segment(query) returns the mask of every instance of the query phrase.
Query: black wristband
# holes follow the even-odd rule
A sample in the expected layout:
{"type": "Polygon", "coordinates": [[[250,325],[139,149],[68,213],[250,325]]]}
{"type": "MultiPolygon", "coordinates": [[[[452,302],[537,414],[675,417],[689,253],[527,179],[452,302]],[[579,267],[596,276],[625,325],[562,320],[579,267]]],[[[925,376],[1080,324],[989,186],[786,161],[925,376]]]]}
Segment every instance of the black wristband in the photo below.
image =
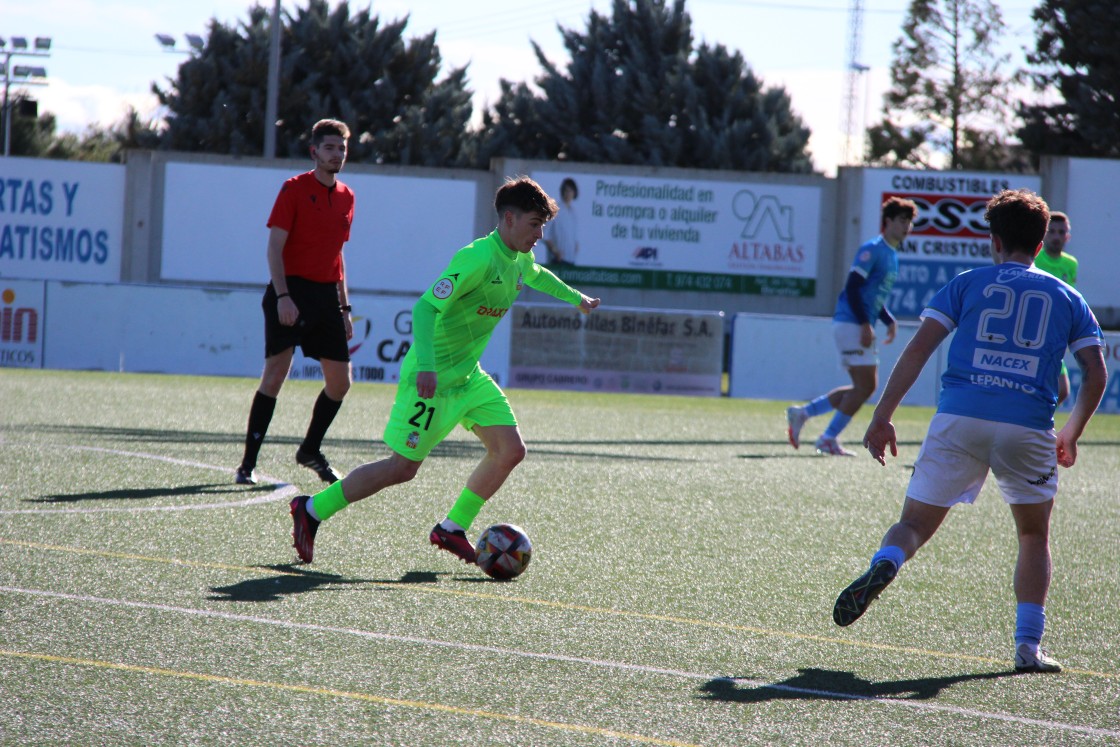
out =
{"type": "Polygon", "coordinates": [[[352,311],[352,306],[348,304],[340,306],[340,311],[348,313],[352,311]]]}
{"type": "Polygon", "coordinates": [[[285,297],[290,297],[290,293],[286,292],[284,293],[277,294],[277,300],[278,300],[285,297]]]}

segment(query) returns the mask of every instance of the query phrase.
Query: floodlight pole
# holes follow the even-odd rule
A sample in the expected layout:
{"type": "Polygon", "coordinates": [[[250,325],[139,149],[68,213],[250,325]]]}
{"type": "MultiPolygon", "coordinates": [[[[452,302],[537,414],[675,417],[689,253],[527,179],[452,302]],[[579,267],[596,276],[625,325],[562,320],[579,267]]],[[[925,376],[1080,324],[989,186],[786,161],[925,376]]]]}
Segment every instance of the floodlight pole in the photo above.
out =
{"type": "MultiPolygon", "coordinates": [[[[3,153],[4,157],[10,157],[12,105],[10,98],[10,86],[13,72],[11,62],[12,56],[50,57],[50,38],[36,37],[33,49],[27,49],[27,41],[22,41],[23,46],[19,50],[6,48],[8,41],[0,38],[0,54],[4,55],[3,73],[4,77],[4,90],[2,110],[4,122],[4,138],[3,153]]],[[[41,85],[46,84],[41,80],[29,80],[21,82],[34,85],[41,85]]],[[[15,37],[10,40],[14,48],[21,37],[15,37]]],[[[37,75],[44,72],[40,69],[38,73],[33,71],[31,75],[37,75]]]]}
{"type": "Polygon", "coordinates": [[[3,106],[2,110],[4,121],[4,142],[3,153],[6,158],[10,155],[10,119],[9,98],[11,58],[13,53],[5,50],[4,75],[4,87],[3,106]]]}
{"type": "Polygon", "coordinates": [[[279,73],[281,53],[280,20],[280,0],[274,0],[270,21],[270,35],[269,58],[266,99],[266,108],[264,124],[264,142],[263,157],[272,158],[276,156],[276,125],[278,117],[279,73]]]}

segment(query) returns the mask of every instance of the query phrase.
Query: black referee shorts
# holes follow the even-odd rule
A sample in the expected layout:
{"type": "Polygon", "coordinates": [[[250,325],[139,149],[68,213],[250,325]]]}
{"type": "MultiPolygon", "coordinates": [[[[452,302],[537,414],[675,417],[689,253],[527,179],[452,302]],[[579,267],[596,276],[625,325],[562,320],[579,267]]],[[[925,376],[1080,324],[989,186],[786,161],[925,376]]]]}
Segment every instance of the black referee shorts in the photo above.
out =
{"type": "Polygon", "coordinates": [[[324,359],[349,363],[349,349],[336,283],[321,283],[294,276],[287,276],[288,293],[300,312],[296,325],[288,326],[280,324],[277,307],[277,294],[271,282],[266,288],[262,302],[265,324],[265,356],[270,357],[299,345],[305,356],[317,360],[324,359]]]}

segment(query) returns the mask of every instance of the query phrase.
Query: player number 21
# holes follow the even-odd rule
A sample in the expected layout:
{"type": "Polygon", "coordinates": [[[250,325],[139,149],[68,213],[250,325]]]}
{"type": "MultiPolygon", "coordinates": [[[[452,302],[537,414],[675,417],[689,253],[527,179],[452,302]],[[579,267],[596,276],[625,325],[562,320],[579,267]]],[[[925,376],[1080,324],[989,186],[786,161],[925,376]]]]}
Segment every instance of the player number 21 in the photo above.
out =
{"type": "Polygon", "coordinates": [[[435,411],[435,407],[430,407],[425,403],[421,401],[417,401],[414,405],[416,409],[416,413],[409,421],[410,424],[424,430],[428,430],[432,421],[435,411]]]}

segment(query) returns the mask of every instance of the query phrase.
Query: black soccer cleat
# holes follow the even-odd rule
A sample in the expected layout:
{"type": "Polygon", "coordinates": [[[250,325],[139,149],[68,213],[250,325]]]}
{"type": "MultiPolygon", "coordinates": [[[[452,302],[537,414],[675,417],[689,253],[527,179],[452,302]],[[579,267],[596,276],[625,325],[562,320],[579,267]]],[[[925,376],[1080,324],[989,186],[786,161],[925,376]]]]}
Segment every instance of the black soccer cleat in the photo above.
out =
{"type": "Polygon", "coordinates": [[[253,485],[257,484],[257,479],[253,469],[243,466],[239,466],[236,471],[235,480],[235,484],[253,485]]]}
{"type": "Polygon", "coordinates": [[[322,481],[331,484],[336,482],[342,478],[330,465],[325,456],[319,451],[305,451],[302,447],[297,450],[296,457],[297,463],[314,471],[322,481]]]}
{"type": "Polygon", "coordinates": [[[315,535],[320,522],[311,517],[306,510],[307,503],[311,500],[310,496],[303,495],[294,497],[290,503],[290,511],[293,521],[293,545],[300,559],[306,563],[311,563],[313,559],[315,535]]]}
{"type": "Polygon", "coordinates": [[[894,579],[897,574],[897,567],[890,560],[880,560],[866,572],[854,581],[840,594],[835,603],[833,613],[834,622],[840,626],[848,626],[864,614],[868,607],[894,579]]]}

